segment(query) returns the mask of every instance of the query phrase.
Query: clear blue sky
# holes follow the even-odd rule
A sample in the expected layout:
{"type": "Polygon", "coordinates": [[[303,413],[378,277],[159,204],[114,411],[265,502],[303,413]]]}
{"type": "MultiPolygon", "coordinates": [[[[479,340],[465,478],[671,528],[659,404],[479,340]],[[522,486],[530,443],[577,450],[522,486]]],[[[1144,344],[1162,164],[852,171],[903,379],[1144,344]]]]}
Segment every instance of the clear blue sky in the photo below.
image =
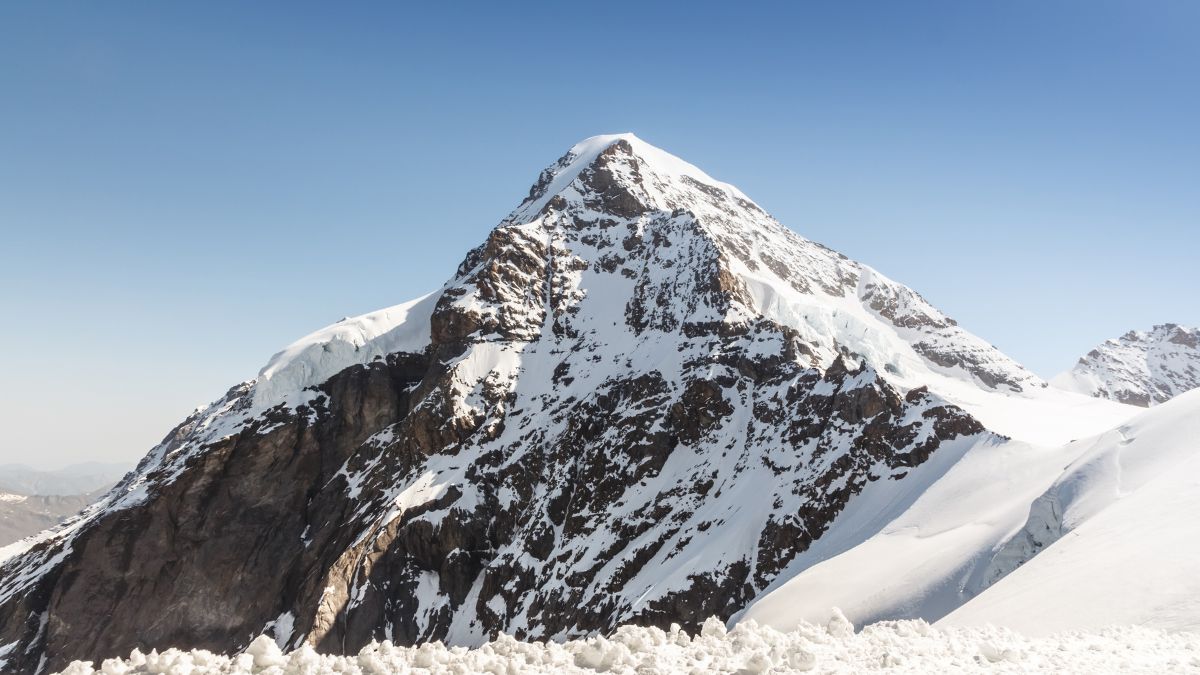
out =
{"type": "Polygon", "coordinates": [[[0,5],[0,373],[0,460],[51,466],[74,460],[138,458],[189,410],[253,374],[278,347],[333,320],[405,300],[440,286],[468,250],[525,195],[537,172],[582,137],[629,130],[740,187],[789,226],[921,291],[938,306],[1042,375],[1052,376],[1101,339],[1163,321],[1200,324],[1196,263],[1200,234],[1200,3],[1185,1],[946,2],[704,3],[261,3],[43,2],[0,5]]]}

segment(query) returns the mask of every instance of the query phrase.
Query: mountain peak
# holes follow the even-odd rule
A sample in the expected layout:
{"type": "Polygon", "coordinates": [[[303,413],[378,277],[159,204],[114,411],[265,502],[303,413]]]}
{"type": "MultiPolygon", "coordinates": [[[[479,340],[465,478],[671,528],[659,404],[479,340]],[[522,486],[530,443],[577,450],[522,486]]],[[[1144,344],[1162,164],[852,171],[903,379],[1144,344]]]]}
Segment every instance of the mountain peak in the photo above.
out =
{"type": "Polygon", "coordinates": [[[742,199],[749,199],[742,192],[732,185],[714,179],[701,169],[669,152],[651,144],[631,133],[592,136],[573,146],[569,154],[574,154],[581,159],[589,158],[594,159],[606,153],[621,152],[635,156],[644,164],[661,177],[681,178],[687,177],[704,184],[728,191],[742,199]]]}
{"type": "Polygon", "coordinates": [[[313,387],[348,365],[383,357],[398,350],[419,351],[428,343],[481,339],[489,335],[533,340],[548,328],[568,334],[584,331],[581,314],[623,317],[637,333],[649,329],[692,331],[717,321],[740,327],[764,319],[794,330],[810,363],[825,368],[843,353],[860,354],[902,389],[932,383],[945,379],[1013,391],[1045,386],[1038,378],[979,338],[963,330],[914,291],[781,225],[736,187],[717,180],[692,164],[627,133],[593,136],[574,145],[543,171],[523,202],[492,231],[485,243],[471,251],[441,291],[414,302],[343,321],[302,339],[277,354],[259,375],[254,396],[256,407],[307,400],[313,387]]]}
{"type": "Polygon", "coordinates": [[[697,167],[664,150],[648,143],[631,133],[596,135],[580,141],[558,160],[542,171],[526,199],[502,224],[529,222],[534,219],[559,195],[568,200],[572,196],[563,192],[583,192],[575,182],[598,176],[606,188],[615,184],[642,193],[644,207],[670,210],[684,206],[691,200],[680,198],[682,192],[697,190],[723,195],[727,198],[759,209],[748,197],[733,185],[716,180],[697,167]]]}
{"type": "MultiPolygon", "coordinates": [[[[930,373],[966,380],[992,388],[1020,391],[1045,384],[987,343],[966,332],[913,291],[783,226],[734,186],[718,180],[692,164],[631,134],[610,134],[584,139],[541,173],[525,201],[504,220],[493,237],[509,245],[516,239],[555,242],[579,258],[577,265],[607,268],[636,281],[638,293],[655,292],[638,304],[660,315],[677,314],[660,325],[683,326],[696,315],[738,323],[764,318],[795,328],[808,345],[814,363],[826,368],[843,351],[868,355],[874,366],[889,373],[903,386],[926,381],[930,373]],[[680,291],[699,288],[689,278],[678,278],[678,270],[715,280],[714,295],[690,316],[680,311],[693,299],[680,291]],[[887,331],[876,330],[881,319],[887,331]],[[522,232],[506,230],[534,227],[522,232]]],[[[459,273],[465,273],[481,261],[470,255],[459,273]]]]}

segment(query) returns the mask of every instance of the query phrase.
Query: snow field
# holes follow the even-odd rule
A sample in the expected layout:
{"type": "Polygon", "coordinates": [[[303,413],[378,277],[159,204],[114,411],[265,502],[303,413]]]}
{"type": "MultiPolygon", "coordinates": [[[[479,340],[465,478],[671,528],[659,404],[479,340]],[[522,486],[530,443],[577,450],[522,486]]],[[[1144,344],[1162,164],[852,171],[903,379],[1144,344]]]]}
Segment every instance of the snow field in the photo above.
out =
{"type": "Polygon", "coordinates": [[[710,618],[694,638],[673,626],[669,632],[654,627],[621,626],[609,637],[596,637],[562,643],[522,642],[505,635],[474,649],[429,643],[411,649],[386,642],[369,644],[355,656],[320,655],[307,645],[285,655],[268,636],[260,636],[242,653],[228,657],[202,650],[132,653],[129,659],[108,659],[97,668],[89,662],[74,662],[61,674],[260,675],[393,675],[570,673],[663,674],[853,673],[870,672],[909,673],[951,672],[958,673],[1183,673],[1200,671],[1200,634],[1164,632],[1136,627],[1111,628],[1095,632],[1070,632],[1036,640],[1002,628],[936,628],[921,620],[892,621],[873,624],[856,633],[848,620],[836,608],[826,625],[802,623],[788,633],[745,621],[728,631],[718,619],[710,618]]]}

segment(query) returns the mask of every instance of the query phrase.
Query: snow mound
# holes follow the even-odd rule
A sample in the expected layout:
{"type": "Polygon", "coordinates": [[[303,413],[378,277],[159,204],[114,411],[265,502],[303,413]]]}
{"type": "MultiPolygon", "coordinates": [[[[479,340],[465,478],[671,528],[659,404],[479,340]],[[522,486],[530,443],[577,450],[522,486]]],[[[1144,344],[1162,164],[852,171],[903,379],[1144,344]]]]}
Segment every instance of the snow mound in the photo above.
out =
{"type": "Polygon", "coordinates": [[[1200,668],[1200,634],[1168,633],[1137,627],[1111,628],[1091,633],[1068,633],[1036,640],[1002,628],[940,629],[920,620],[884,622],[868,626],[858,633],[836,609],[827,626],[804,624],[788,633],[746,622],[727,632],[721,621],[710,617],[699,635],[692,637],[673,626],[668,632],[654,627],[622,626],[611,635],[561,643],[522,642],[504,634],[477,649],[449,648],[438,642],[403,648],[389,642],[371,643],[354,656],[321,655],[306,645],[285,655],[268,636],[260,636],[241,654],[226,657],[203,650],[132,653],[127,660],[108,659],[97,668],[90,662],[73,662],[62,675],[161,673],[288,675],[389,675],[395,673],[447,674],[452,673],[697,673],[858,673],[884,670],[895,673],[1010,673],[1033,672],[1078,673],[1151,673],[1184,672],[1200,668]]]}

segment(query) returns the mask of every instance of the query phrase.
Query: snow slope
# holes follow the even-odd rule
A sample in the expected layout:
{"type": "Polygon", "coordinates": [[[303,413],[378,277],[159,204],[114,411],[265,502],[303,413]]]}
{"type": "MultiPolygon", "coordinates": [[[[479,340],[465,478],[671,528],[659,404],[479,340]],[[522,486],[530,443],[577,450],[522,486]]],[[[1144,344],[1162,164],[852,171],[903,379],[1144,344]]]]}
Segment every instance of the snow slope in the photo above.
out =
{"type": "Polygon", "coordinates": [[[1190,328],[1172,324],[1161,324],[1148,331],[1131,331],[1116,339],[1107,340],[1080,359],[1073,369],[1055,377],[1051,382],[1061,389],[1145,407],[1162,403],[1184,392],[1200,387],[1200,328],[1190,328]]]}
{"type": "Polygon", "coordinates": [[[1200,631],[1200,464],[1200,391],[1192,391],[1160,405],[1116,429],[1075,447],[1085,449],[1033,508],[1034,529],[1049,547],[942,620],[946,625],[1002,624],[1037,636],[1068,629],[1091,629],[1116,624],[1129,624],[1173,630],[1200,631]]]}
{"type": "Polygon", "coordinates": [[[1192,392],[1095,436],[1052,448],[1014,441],[986,442],[971,448],[959,458],[942,457],[918,468],[915,473],[928,475],[928,486],[909,485],[915,500],[891,484],[870,484],[853,511],[846,511],[820,542],[792,563],[796,575],[780,574],[780,581],[749,607],[744,616],[785,630],[798,621],[817,618],[830,606],[840,606],[856,623],[906,616],[959,624],[994,623],[1041,635],[1058,630],[1132,623],[1200,630],[1200,527],[1194,517],[1200,493],[1200,392],[1192,392]],[[870,528],[862,525],[866,513],[873,518],[870,528]]]}
{"type": "Polygon", "coordinates": [[[504,635],[476,649],[453,649],[436,642],[413,648],[393,645],[390,641],[372,643],[353,656],[320,655],[307,646],[285,654],[269,637],[260,636],[242,653],[228,657],[201,650],[144,653],[135,649],[128,659],[109,659],[98,668],[90,662],[76,662],[60,672],[64,675],[159,673],[218,673],[228,675],[356,675],[506,673],[510,675],[615,673],[622,674],[678,673],[682,674],[735,673],[742,675],[809,672],[843,674],[883,671],[890,673],[1052,673],[1069,674],[1136,673],[1153,674],[1194,672],[1200,665],[1200,635],[1171,633],[1131,627],[1091,633],[1078,632],[1034,640],[1008,630],[991,628],[939,629],[921,621],[888,622],[864,627],[859,633],[837,612],[823,625],[804,624],[786,634],[761,625],[741,624],[727,632],[719,620],[709,619],[699,635],[690,636],[675,627],[668,631],[650,627],[623,626],[608,637],[595,637],[558,643],[526,643],[504,635]]]}
{"type": "Polygon", "coordinates": [[[911,485],[879,483],[868,486],[856,507],[843,513],[821,540],[794,561],[792,566],[748,608],[743,617],[788,631],[801,620],[817,620],[832,606],[838,606],[857,624],[892,618],[922,618],[935,621],[967,599],[962,587],[974,566],[986,563],[987,552],[1019,528],[1026,518],[1029,503],[1048,487],[1057,469],[1070,460],[1066,454],[1019,442],[992,441],[973,446],[958,456],[942,456],[915,470],[911,485]]]}

